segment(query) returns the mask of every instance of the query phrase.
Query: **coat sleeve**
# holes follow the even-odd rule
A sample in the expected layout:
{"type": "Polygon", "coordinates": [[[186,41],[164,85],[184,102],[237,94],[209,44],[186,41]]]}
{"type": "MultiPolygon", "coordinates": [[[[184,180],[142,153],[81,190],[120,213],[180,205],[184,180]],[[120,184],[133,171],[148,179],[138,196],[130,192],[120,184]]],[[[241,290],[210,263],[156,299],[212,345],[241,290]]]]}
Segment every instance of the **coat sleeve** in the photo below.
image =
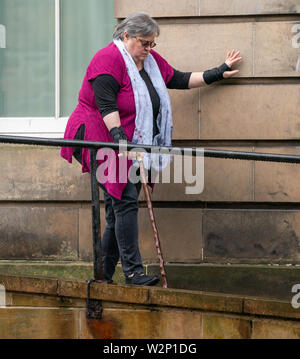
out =
{"type": "Polygon", "coordinates": [[[97,52],[91,61],[87,69],[87,73],[86,73],[88,81],[92,81],[100,75],[104,74],[113,76],[116,79],[120,86],[122,86],[123,78],[126,71],[125,63],[119,51],[113,43],[111,45],[97,52]]]}

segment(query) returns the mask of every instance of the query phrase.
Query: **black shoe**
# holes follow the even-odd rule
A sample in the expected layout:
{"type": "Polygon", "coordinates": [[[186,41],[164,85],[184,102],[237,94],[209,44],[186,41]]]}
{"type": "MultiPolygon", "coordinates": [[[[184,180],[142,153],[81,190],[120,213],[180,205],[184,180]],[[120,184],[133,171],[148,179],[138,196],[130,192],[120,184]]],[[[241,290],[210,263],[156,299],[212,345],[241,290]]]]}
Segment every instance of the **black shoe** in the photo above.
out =
{"type": "Polygon", "coordinates": [[[104,279],[104,282],[108,284],[113,284],[113,280],[111,279],[106,280],[108,279],[104,279]]]}
{"type": "Polygon", "coordinates": [[[102,276],[102,281],[103,283],[112,284],[113,282],[112,278],[110,277],[112,276],[110,276],[105,273],[103,273],[102,276]]]}
{"type": "Polygon", "coordinates": [[[152,276],[145,275],[144,273],[138,274],[136,273],[132,276],[134,277],[126,277],[125,282],[126,280],[126,284],[136,285],[145,286],[152,286],[158,283],[159,282],[159,278],[156,275],[152,276]]]}

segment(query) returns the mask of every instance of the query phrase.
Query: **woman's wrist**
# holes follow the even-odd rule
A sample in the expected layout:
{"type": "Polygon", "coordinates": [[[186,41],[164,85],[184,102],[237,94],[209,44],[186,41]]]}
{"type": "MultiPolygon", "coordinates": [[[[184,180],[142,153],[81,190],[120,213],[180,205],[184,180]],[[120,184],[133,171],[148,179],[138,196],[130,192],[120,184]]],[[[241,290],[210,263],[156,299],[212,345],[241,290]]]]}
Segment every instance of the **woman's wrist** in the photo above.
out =
{"type": "Polygon", "coordinates": [[[225,63],[224,63],[218,67],[214,68],[213,69],[204,71],[203,76],[203,78],[206,84],[208,84],[208,85],[212,83],[223,79],[223,73],[226,71],[231,71],[231,68],[225,63]]]}
{"type": "Polygon", "coordinates": [[[110,134],[113,139],[115,143],[117,143],[122,140],[123,141],[128,141],[128,139],[122,127],[123,126],[118,126],[120,127],[114,127],[110,130],[110,134]]]}

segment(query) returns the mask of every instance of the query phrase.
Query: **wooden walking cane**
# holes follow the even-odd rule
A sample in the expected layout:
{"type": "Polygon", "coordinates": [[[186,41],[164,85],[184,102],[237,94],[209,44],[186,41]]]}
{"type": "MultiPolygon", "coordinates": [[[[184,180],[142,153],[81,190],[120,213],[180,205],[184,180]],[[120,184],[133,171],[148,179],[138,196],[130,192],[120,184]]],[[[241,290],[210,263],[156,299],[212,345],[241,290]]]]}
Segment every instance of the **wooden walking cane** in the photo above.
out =
{"type": "Polygon", "coordinates": [[[137,153],[136,157],[139,164],[141,181],[143,186],[144,191],[147,202],[147,205],[151,223],[154,235],[155,243],[159,260],[160,270],[161,275],[163,284],[163,288],[167,288],[168,287],[167,282],[166,273],[164,265],[164,261],[161,249],[159,237],[154,215],[151,199],[147,185],[146,177],[144,167],[143,160],[143,156],[139,153],[137,153]]]}

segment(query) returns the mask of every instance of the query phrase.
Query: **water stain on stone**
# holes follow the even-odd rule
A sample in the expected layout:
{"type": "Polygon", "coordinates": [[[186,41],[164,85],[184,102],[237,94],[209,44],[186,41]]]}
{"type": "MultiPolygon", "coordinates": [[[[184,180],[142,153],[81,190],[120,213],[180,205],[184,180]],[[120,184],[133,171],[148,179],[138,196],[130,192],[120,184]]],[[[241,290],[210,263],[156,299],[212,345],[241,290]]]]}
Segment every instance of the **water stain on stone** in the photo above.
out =
{"type": "Polygon", "coordinates": [[[254,248],[259,250],[260,251],[264,251],[264,249],[261,244],[257,243],[255,243],[254,246],[254,248]]]}
{"type": "Polygon", "coordinates": [[[217,255],[221,256],[225,256],[228,254],[228,250],[224,245],[224,239],[220,236],[217,234],[213,233],[209,233],[207,237],[207,248],[208,250],[212,250],[217,255]]]}
{"type": "Polygon", "coordinates": [[[118,324],[111,320],[100,319],[102,320],[94,319],[87,319],[86,322],[89,332],[89,333],[93,338],[94,339],[116,339],[119,337],[118,334],[117,325],[118,324]]]}

